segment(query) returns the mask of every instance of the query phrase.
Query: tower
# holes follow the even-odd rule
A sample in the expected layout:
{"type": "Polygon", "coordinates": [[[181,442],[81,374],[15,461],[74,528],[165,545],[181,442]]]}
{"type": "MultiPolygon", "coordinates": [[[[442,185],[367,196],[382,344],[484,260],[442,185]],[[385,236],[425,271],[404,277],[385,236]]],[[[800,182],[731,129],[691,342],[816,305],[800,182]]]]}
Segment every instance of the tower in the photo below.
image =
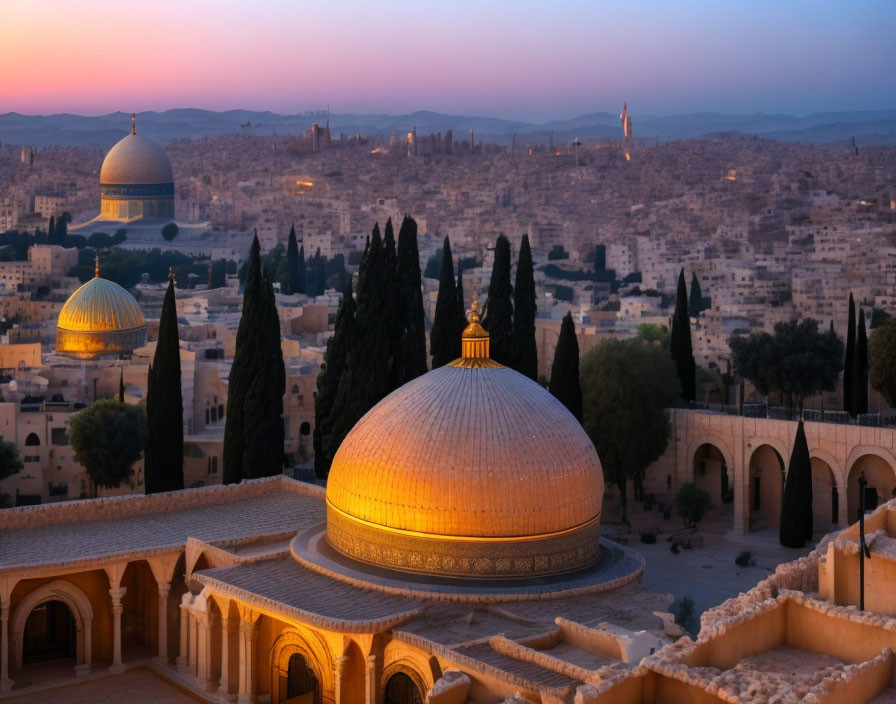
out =
{"type": "Polygon", "coordinates": [[[469,131],[470,137],[470,151],[471,153],[475,152],[474,130],[471,127],[469,131]]]}

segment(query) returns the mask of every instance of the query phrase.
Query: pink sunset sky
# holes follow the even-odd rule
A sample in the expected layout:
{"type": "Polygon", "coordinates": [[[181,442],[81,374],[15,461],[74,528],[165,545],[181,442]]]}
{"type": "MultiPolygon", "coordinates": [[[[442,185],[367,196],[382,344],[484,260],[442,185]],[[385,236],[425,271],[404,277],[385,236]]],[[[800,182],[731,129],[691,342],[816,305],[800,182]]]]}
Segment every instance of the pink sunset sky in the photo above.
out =
{"type": "Polygon", "coordinates": [[[97,114],[188,107],[213,109],[248,108],[293,113],[330,107],[336,112],[406,112],[422,109],[533,120],[561,118],[598,110],[616,110],[625,99],[642,114],[703,111],[808,113],[814,111],[892,108],[896,103],[891,82],[896,68],[896,3],[888,0],[745,2],[705,0],[618,2],[563,0],[554,3],[502,0],[443,3],[393,1],[209,0],[4,0],[0,5],[0,112],[97,114]]]}

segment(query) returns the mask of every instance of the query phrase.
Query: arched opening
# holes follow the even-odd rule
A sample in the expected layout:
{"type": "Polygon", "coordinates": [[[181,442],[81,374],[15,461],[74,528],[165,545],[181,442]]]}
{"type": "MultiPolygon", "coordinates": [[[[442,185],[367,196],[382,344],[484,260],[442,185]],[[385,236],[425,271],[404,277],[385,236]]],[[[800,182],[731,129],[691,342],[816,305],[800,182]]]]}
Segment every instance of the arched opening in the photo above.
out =
{"type": "Polygon", "coordinates": [[[700,446],[695,453],[693,469],[694,473],[694,480],[698,487],[708,492],[712,498],[713,503],[716,507],[733,502],[733,487],[729,473],[729,469],[722,453],[716,446],[707,443],[700,446]]]}
{"type": "Polygon", "coordinates": [[[832,470],[828,463],[814,456],[811,460],[812,486],[813,523],[813,531],[817,533],[826,533],[830,531],[833,524],[838,523],[839,507],[839,494],[832,470]]]}
{"type": "Polygon", "coordinates": [[[387,682],[385,690],[385,704],[423,704],[423,696],[417,685],[410,676],[402,672],[398,672],[391,676],[387,682]]]}
{"type": "Polygon", "coordinates": [[[289,658],[287,672],[286,693],[287,701],[291,704],[316,704],[318,697],[319,685],[316,676],[301,653],[293,653],[289,658]]]}
{"type": "Polygon", "coordinates": [[[300,426],[300,436],[306,436],[310,435],[311,431],[311,427],[309,422],[305,421],[300,426]]]}
{"type": "Polygon", "coordinates": [[[36,433],[31,432],[26,438],[25,442],[25,446],[39,446],[40,442],[39,438],[36,433]]]}
{"type": "Polygon", "coordinates": [[[73,665],[76,652],[76,624],[69,607],[60,600],[48,600],[36,606],[27,617],[23,635],[22,663],[27,664],[57,659],[71,659],[73,665]]]}
{"type": "Polygon", "coordinates": [[[865,505],[867,510],[871,510],[882,503],[894,497],[896,490],[896,472],[884,458],[874,454],[864,454],[854,461],[849,471],[848,484],[848,507],[847,520],[851,523],[857,521],[860,503],[859,498],[859,487],[858,480],[863,473],[867,483],[865,505]]]}
{"type": "Polygon", "coordinates": [[[750,528],[751,532],[779,525],[784,482],[784,463],[779,453],[771,445],[760,445],[753,453],[750,460],[750,528]]]}

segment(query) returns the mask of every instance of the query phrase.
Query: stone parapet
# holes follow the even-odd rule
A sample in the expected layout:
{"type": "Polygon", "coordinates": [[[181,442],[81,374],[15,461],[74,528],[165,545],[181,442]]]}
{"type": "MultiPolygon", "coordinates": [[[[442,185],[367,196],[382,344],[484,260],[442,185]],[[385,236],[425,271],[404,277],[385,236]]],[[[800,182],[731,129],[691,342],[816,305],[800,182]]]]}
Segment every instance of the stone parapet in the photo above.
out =
{"type": "Polygon", "coordinates": [[[325,490],[321,487],[297,481],[282,475],[277,476],[243,481],[239,484],[212,486],[146,495],[133,495],[80,500],[50,504],[11,508],[0,512],[0,530],[12,530],[61,524],[118,519],[234,502],[275,491],[289,491],[324,500],[325,490]]]}

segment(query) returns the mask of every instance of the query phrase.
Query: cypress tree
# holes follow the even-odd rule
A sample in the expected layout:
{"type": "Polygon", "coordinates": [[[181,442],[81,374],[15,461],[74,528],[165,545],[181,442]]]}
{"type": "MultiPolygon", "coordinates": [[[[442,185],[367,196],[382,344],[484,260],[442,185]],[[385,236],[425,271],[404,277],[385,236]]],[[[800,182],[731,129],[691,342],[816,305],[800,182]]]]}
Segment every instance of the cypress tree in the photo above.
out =
{"type": "Polygon", "coordinates": [[[671,356],[675,363],[678,375],[682,388],[682,395],[685,401],[695,401],[696,393],[696,367],[692,347],[690,329],[690,320],[688,312],[688,300],[683,268],[679,274],[675,309],[671,326],[670,347],[671,356]]]}
{"type": "Polygon", "coordinates": [[[401,327],[398,351],[398,370],[397,381],[399,386],[427,372],[425,328],[425,319],[423,307],[421,274],[416,221],[409,216],[405,216],[400,227],[397,251],[396,274],[397,291],[396,300],[397,314],[401,327]]]}
{"type": "Polygon", "coordinates": [[[493,266],[482,324],[489,333],[491,358],[505,366],[513,366],[514,357],[512,346],[513,318],[512,288],[510,281],[511,258],[509,240],[502,234],[497,239],[493,266]]]}
{"type": "Polygon", "coordinates": [[[394,300],[393,283],[394,272],[388,268],[387,252],[377,225],[374,226],[370,245],[359,270],[356,320],[358,325],[359,352],[356,356],[357,362],[352,361],[348,366],[352,381],[348,388],[357,396],[359,413],[356,420],[391,391],[394,347],[390,327],[390,308],[394,300]]]}
{"type": "Polygon", "coordinates": [[[779,530],[779,540],[782,545],[794,548],[802,548],[807,541],[811,541],[813,530],[813,506],[811,468],[811,462],[802,420],[800,420],[798,426],[786,477],[779,530]]]}
{"type": "Polygon", "coordinates": [[[262,283],[260,247],[256,233],[252,243],[244,287],[242,313],[237,332],[235,353],[229,376],[223,456],[222,481],[226,484],[237,483],[247,476],[244,469],[248,462],[244,431],[245,398],[254,372],[253,359],[257,353],[260,323],[258,313],[261,307],[262,283]]]}
{"type": "Polygon", "coordinates": [[[445,236],[443,244],[440,279],[438,293],[430,338],[433,369],[440,367],[460,356],[461,340],[457,332],[457,320],[458,314],[457,293],[454,275],[453,258],[450,245],[449,237],[445,236]]]}
{"type": "MultiPolygon", "coordinates": [[[[171,272],[161,312],[158,339],[152,364],[149,369],[146,404],[147,430],[144,469],[146,494],[184,489],[183,465],[183,411],[179,338],[175,297],[174,276],[171,272]]],[[[123,379],[119,391],[123,396],[123,379]]]]}
{"type": "Polygon", "coordinates": [[[852,293],[849,294],[848,314],[848,323],[847,336],[843,372],[843,410],[847,412],[854,417],[855,413],[853,409],[853,359],[855,351],[856,335],[855,305],[852,293]]]}
{"type": "Polygon", "coordinates": [[[288,239],[287,256],[288,290],[286,293],[291,294],[299,293],[300,280],[299,269],[299,252],[296,238],[294,224],[290,230],[288,239]]]}
{"type": "Polygon", "coordinates": [[[123,381],[123,368],[120,374],[119,397],[118,399],[120,403],[124,403],[125,387],[123,381]]]}
{"type": "Polygon", "coordinates": [[[64,246],[67,236],[67,225],[68,219],[63,214],[56,223],[55,231],[53,238],[48,240],[49,243],[54,243],[54,238],[57,245],[64,246]]]}
{"type": "Polygon", "coordinates": [[[302,246],[299,251],[297,266],[297,284],[296,293],[305,294],[307,289],[306,286],[306,274],[307,274],[304,250],[304,246],[302,246]]]}
{"type": "Polygon", "coordinates": [[[388,370],[388,393],[400,386],[401,338],[405,322],[401,319],[401,307],[398,300],[400,295],[398,281],[399,277],[395,237],[391,218],[387,218],[383,239],[383,256],[378,276],[385,288],[379,297],[381,308],[377,311],[389,333],[390,347],[390,360],[388,370]]]}
{"type": "Polygon", "coordinates": [[[606,247],[602,244],[595,245],[594,262],[594,268],[595,272],[606,270],[606,247]]]}
{"type": "Polygon", "coordinates": [[[568,312],[563,318],[559,337],[552,365],[549,392],[562,402],[581,424],[583,419],[582,396],[579,371],[579,349],[571,313],[568,312]]]}
{"type": "Polygon", "coordinates": [[[56,238],[56,233],[55,218],[52,214],[49,220],[48,229],[47,240],[48,244],[55,244],[56,238]]]}
{"type": "Polygon", "coordinates": [[[283,396],[285,392],[285,370],[282,353],[279,317],[276,306],[272,279],[265,271],[262,275],[256,331],[257,336],[251,361],[251,377],[243,404],[243,429],[245,447],[243,475],[250,478],[272,476],[282,473],[284,462],[283,396]]]}
{"type": "Polygon", "coordinates": [[[852,411],[854,415],[864,414],[868,413],[868,351],[865,318],[863,311],[860,307],[858,317],[858,330],[853,358],[853,368],[851,376],[852,394],[852,411]]]}
{"type": "Polygon", "coordinates": [[[528,235],[523,235],[517,265],[514,292],[514,309],[512,343],[515,361],[514,367],[517,371],[535,381],[538,375],[537,350],[535,332],[536,296],[534,277],[534,269],[528,235]]]}
{"type": "Polygon", "coordinates": [[[325,258],[321,255],[319,247],[315,255],[314,274],[314,286],[316,293],[313,295],[323,295],[326,290],[326,263],[325,258]]]}
{"type": "Polygon", "coordinates": [[[326,480],[335,451],[325,453],[324,448],[338,447],[339,442],[335,442],[332,436],[334,425],[341,426],[341,420],[336,416],[345,412],[345,408],[335,409],[340,378],[349,376],[346,370],[348,349],[355,349],[357,334],[355,317],[356,313],[355,303],[352,293],[351,278],[348,277],[342,300],[336,316],[334,334],[328,342],[324,359],[317,381],[317,392],[315,396],[315,425],[313,439],[315,472],[318,478],[326,480]]]}
{"type": "Polygon", "coordinates": [[[690,317],[698,318],[703,309],[703,301],[701,288],[695,273],[692,272],[691,288],[689,297],[688,308],[690,317]]]}
{"type": "Polygon", "coordinates": [[[461,353],[461,340],[462,334],[468,324],[464,298],[463,283],[463,272],[462,268],[463,264],[462,259],[458,259],[458,271],[456,289],[457,304],[455,319],[455,337],[457,341],[457,345],[455,358],[460,357],[461,353]]]}

